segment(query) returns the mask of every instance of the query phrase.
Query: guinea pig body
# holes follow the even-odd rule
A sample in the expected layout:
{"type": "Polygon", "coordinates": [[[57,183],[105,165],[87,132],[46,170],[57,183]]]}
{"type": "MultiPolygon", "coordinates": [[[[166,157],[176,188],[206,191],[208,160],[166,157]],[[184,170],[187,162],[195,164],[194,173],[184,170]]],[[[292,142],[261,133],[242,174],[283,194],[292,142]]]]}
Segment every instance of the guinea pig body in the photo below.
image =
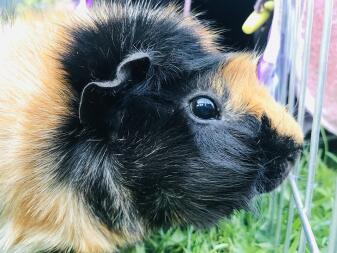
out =
{"type": "Polygon", "coordinates": [[[175,7],[151,8],[143,4],[116,4],[98,6],[88,13],[76,14],[65,11],[28,16],[3,29],[0,43],[0,252],[34,253],[40,251],[71,250],[77,253],[110,252],[120,246],[138,241],[149,231],[158,227],[180,225],[208,226],[238,209],[247,208],[249,202],[255,195],[275,188],[288,174],[288,162],[295,158],[303,140],[300,129],[284,108],[275,103],[255,77],[255,58],[247,54],[225,54],[220,52],[215,42],[216,36],[192,17],[183,18],[175,7]]]}

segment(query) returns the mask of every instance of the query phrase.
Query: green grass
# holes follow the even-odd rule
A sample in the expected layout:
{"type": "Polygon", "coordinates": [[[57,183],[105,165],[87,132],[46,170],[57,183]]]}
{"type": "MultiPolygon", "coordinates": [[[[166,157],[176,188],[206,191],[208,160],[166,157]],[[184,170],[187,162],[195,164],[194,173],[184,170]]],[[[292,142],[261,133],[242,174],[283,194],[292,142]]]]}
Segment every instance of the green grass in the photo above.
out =
{"type": "MultiPolygon", "coordinates": [[[[269,195],[264,195],[259,201],[259,212],[254,214],[250,213],[242,212],[237,213],[229,219],[223,221],[216,227],[206,230],[197,230],[191,227],[185,230],[174,228],[164,231],[162,230],[154,234],[145,241],[131,248],[121,251],[124,253],[148,253],[152,252],[161,253],[215,253],[226,252],[235,253],[282,252],[287,222],[290,193],[288,185],[286,183],[284,197],[284,207],[282,215],[281,234],[280,244],[276,247],[275,240],[276,214],[272,215],[270,205],[273,198],[269,195]]],[[[315,188],[313,199],[312,209],[311,224],[319,247],[323,252],[326,250],[330,226],[335,185],[337,177],[337,159],[332,153],[326,152],[325,156],[319,159],[316,173],[315,188]]],[[[293,229],[291,235],[291,243],[290,252],[296,252],[299,240],[299,234],[301,230],[301,223],[296,213],[293,225],[293,229]]],[[[298,182],[302,192],[304,192],[306,180],[307,168],[307,156],[301,160],[301,171],[298,182]]],[[[281,195],[276,192],[275,196],[277,201],[281,195]]]]}

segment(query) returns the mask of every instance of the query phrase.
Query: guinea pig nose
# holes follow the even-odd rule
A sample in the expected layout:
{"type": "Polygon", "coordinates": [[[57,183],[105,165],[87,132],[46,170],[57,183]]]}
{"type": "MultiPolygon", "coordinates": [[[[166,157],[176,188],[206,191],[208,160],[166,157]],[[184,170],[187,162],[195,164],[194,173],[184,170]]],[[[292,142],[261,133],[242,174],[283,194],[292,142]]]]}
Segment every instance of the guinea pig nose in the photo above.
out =
{"type": "Polygon", "coordinates": [[[287,134],[289,132],[281,132],[274,128],[267,116],[261,118],[259,145],[261,149],[261,159],[263,166],[261,173],[257,181],[257,188],[259,192],[267,192],[272,190],[276,188],[287,176],[290,170],[291,170],[303,147],[303,143],[296,139],[293,135],[287,134]]]}
{"type": "Polygon", "coordinates": [[[291,135],[287,135],[285,132],[281,133],[271,125],[271,121],[267,116],[263,116],[261,120],[260,130],[260,134],[259,143],[264,155],[267,159],[274,159],[278,157],[277,161],[285,161],[294,162],[301,151],[303,147],[303,142],[298,140],[291,135]]]}

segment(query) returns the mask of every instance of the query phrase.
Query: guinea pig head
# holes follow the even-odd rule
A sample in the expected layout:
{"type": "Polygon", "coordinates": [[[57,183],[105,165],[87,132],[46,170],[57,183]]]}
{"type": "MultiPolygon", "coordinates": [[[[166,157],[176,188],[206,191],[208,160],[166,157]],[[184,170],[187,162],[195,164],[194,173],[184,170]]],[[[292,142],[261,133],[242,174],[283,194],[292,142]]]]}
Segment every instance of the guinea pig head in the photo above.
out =
{"type": "Polygon", "coordinates": [[[151,9],[148,4],[126,5],[116,0],[116,4],[97,6],[97,10],[75,17],[69,13],[43,15],[26,28],[19,26],[14,31],[26,32],[30,43],[20,39],[20,43],[4,43],[13,46],[4,62],[10,62],[1,72],[5,95],[1,97],[0,144],[4,151],[0,157],[0,238],[0,252],[39,252],[59,250],[86,253],[110,252],[123,245],[132,243],[142,238],[149,230],[164,226],[192,224],[201,227],[211,225],[236,210],[249,207],[250,200],[258,194],[270,191],[282,182],[301,148],[303,138],[300,128],[282,106],[277,104],[257,80],[255,58],[247,54],[223,54],[215,43],[216,35],[193,17],[184,18],[171,4],[165,8],[151,9]]]}
{"type": "MultiPolygon", "coordinates": [[[[255,72],[256,68],[255,59],[247,54],[234,54],[205,68],[171,80],[158,85],[151,55],[146,53],[135,53],[122,61],[118,66],[115,79],[108,81],[90,83],[83,89],[79,111],[80,119],[85,131],[81,138],[86,139],[83,150],[80,143],[76,148],[88,153],[84,159],[98,172],[89,179],[90,183],[83,193],[93,211],[110,227],[115,227],[115,208],[113,204],[117,197],[123,195],[133,217],[139,217],[148,227],[157,227],[175,224],[186,225],[207,226],[239,209],[248,208],[250,200],[258,194],[272,190],[284,180],[302,145],[303,137],[300,128],[283,106],[277,104],[258,81],[255,72]],[[95,139],[92,144],[87,144],[87,139],[95,139]],[[110,173],[112,178],[106,178],[110,173]]],[[[83,174],[76,179],[80,182],[83,174]]]]}

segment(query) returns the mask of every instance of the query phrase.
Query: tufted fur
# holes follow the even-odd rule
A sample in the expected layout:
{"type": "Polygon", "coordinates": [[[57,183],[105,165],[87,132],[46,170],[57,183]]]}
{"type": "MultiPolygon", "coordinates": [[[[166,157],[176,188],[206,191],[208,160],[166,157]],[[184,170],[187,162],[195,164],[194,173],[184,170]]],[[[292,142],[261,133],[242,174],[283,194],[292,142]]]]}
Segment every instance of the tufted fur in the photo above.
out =
{"type": "Polygon", "coordinates": [[[98,6],[90,13],[50,12],[27,16],[10,27],[3,26],[0,44],[0,252],[32,253],[42,250],[72,250],[77,253],[110,252],[120,246],[140,240],[147,232],[158,227],[176,225],[208,226],[237,209],[248,207],[249,201],[258,193],[273,190],[288,173],[288,161],[294,159],[302,141],[301,131],[284,109],[275,103],[257,83],[254,60],[246,54],[223,54],[215,43],[216,36],[194,18],[183,18],[175,7],[151,8],[145,5],[117,4],[98,6]],[[150,66],[143,79],[134,82],[133,77],[119,91],[96,93],[94,103],[98,113],[93,115],[88,124],[81,122],[78,115],[81,95],[87,83],[115,80],[120,64],[135,53],[143,53],[149,56],[150,66]],[[189,100],[199,94],[214,98],[221,113],[221,119],[204,122],[194,118],[189,109],[189,100]]]}

